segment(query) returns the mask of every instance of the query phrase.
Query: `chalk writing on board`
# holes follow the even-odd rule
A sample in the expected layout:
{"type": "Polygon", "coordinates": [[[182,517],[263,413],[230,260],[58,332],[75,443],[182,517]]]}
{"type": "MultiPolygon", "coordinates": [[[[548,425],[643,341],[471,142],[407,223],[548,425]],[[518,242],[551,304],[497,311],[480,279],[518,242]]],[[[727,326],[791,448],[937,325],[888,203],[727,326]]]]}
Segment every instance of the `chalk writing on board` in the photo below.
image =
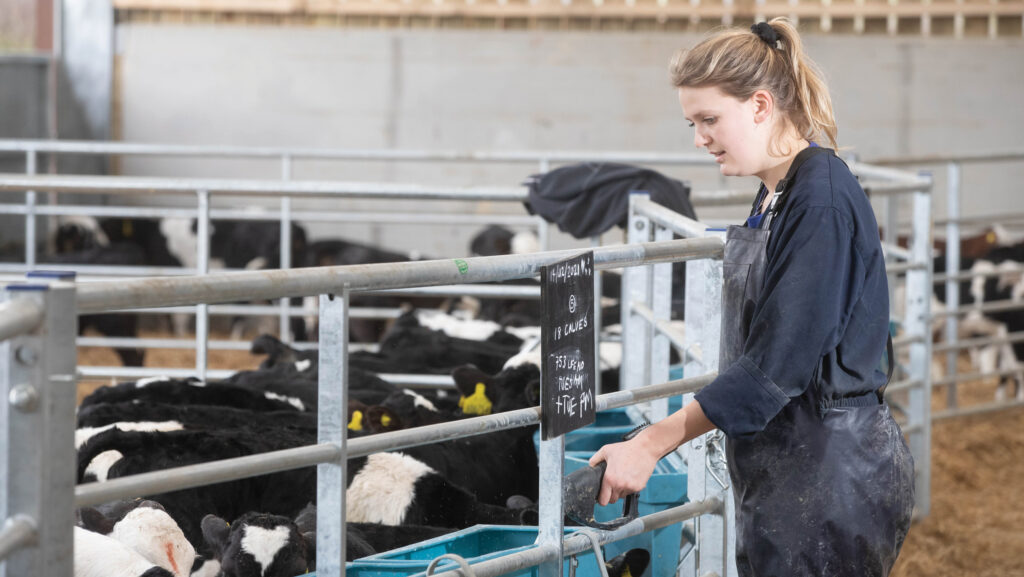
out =
{"type": "Polygon", "coordinates": [[[543,392],[542,415],[542,434],[545,440],[594,422],[595,404],[595,379],[593,315],[593,253],[587,253],[542,268],[542,386],[543,392]]]}

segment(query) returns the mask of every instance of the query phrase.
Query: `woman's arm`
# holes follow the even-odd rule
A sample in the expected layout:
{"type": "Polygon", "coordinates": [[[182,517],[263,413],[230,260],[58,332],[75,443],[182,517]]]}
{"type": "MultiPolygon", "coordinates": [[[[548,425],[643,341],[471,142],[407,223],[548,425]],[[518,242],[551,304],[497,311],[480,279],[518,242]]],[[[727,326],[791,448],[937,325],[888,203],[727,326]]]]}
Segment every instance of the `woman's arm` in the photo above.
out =
{"type": "Polygon", "coordinates": [[[675,413],[643,430],[635,437],[628,441],[606,445],[591,457],[589,464],[593,466],[607,460],[607,466],[598,500],[602,506],[617,501],[622,497],[642,490],[652,474],[658,460],[690,440],[717,427],[707,419],[698,401],[692,401],[675,413]]]}

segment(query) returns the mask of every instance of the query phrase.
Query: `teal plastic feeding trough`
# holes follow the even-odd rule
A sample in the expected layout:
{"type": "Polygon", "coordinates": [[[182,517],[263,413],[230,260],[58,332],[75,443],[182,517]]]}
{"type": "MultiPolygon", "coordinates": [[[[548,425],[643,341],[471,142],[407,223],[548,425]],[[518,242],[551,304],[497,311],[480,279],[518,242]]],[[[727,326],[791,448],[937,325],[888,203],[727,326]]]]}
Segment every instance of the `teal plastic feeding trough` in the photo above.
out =
{"type": "MultiPolygon", "coordinates": [[[[538,534],[537,527],[491,525],[477,525],[461,531],[391,551],[368,556],[346,564],[346,577],[372,577],[423,576],[432,560],[444,554],[457,554],[471,564],[533,548],[538,534]]],[[[579,563],[576,569],[576,575],[582,577],[596,577],[600,575],[593,552],[588,552],[577,556],[579,563]]],[[[515,577],[532,577],[538,575],[538,569],[534,567],[508,574],[515,577]]],[[[457,568],[456,562],[445,559],[435,569],[435,573],[457,568]]],[[[569,577],[568,561],[562,575],[569,577]]]]}
{"type": "MultiPolygon", "coordinates": [[[[671,577],[676,574],[681,546],[682,524],[677,524],[635,536],[604,546],[605,559],[609,559],[635,548],[643,548],[651,553],[650,567],[643,575],[635,575],[631,577],[671,577]]],[[[564,475],[588,465],[589,458],[603,445],[621,441],[623,435],[635,427],[623,409],[598,413],[598,418],[606,414],[620,412],[619,416],[608,415],[605,422],[626,423],[609,426],[599,426],[591,425],[565,434],[565,446],[564,475]]],[[[686,503],[687,476],[684,470],[685,466],[675,454],[671,454],[659,462],[645,489],[640,493],[639,514],[644,516],[686,503]]],[[[602,507],[595,507],[595,520],[602,522],[610,521],[622,516],[622,503],[618,502],[602,507]]],[[[534,435],[535,447],[539,448],[539,432],[534,435]]]]}

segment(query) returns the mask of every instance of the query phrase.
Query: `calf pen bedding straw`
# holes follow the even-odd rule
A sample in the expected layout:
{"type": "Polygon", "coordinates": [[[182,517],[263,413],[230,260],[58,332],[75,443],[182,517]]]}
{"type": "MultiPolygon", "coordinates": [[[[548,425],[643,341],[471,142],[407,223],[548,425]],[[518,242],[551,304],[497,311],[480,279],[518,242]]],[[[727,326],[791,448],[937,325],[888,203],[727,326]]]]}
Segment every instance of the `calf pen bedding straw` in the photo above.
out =
{"type": "MultiPolygon", "coordinates": [[[[912,528],[891,577],[960,577],[964,575],[1000,577],[1024,576],[1024,507],[1019,506],[1024,494],[1024,407],[975,416],[947,419],[933,423],[932,486],[932,514],[912,528]]],[[[210,350],[210,368],[227,369],[255,369],[260,358],[247,352],[210,350]]],[[[146,365],[191,367],[195,365],[194,351],[157,349],[147,352],[146,365]]],[[[960,385],[961,406],[992,402],[997,384],[993,379],[960,385]]],[[[80,365],[119,365],[118,358],[110,348],[82,348],[78,357],[80,365]]],[[[77,390],[79,401],[95,388],[105,385],[104,381],[81,382],[77,390]]],[[[945,409],[945,390],[937,389],[933,396],[933,411],[945,409]]],[[[171,335],[154,333],[141,336],[165,339],[171,335]]]]}

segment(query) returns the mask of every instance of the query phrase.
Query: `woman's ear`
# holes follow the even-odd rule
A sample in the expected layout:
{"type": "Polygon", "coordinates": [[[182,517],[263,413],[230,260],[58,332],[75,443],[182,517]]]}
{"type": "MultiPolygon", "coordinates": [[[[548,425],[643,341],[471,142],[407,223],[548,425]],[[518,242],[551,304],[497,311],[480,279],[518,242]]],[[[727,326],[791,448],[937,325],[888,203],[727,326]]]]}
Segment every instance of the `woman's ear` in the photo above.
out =
{"type": "Polygon", "coordinates": [[[753,110],[754,120],[756,124],[761,124],[769,121],[773,115],[774,109],[774,99],[771,93],[766,90],[758,90],[751,96],[750,100],[753,110]]]}

